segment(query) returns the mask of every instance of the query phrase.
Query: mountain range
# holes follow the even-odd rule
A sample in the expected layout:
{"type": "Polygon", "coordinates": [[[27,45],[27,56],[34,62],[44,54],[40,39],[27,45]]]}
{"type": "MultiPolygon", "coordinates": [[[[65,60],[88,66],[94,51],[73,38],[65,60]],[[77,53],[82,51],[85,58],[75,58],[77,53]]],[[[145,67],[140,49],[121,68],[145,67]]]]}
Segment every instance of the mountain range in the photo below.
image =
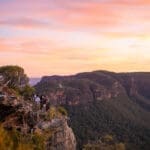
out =
{"type": "Polygon", "coordinates": [[[91,143],[95,143],[100,140],[104,136],[109,135],[113,136],[116,140],[125,144],[126,149],[133,150],[133,149],[140,150],[149,150],[150,146],[150,80],[150,73],[146,72],[124,73],[117,73],[106,71],[94,71],[92,72],[87,72],[69,76],[44,76],[35,86],[37,93],[47,95],[50,99],[52,105],[60,105],[64,106],[67,110],[70,118],[69,122],[74,132],[77,139],[78,149],[82,149],[84,145],[91,143]]]}

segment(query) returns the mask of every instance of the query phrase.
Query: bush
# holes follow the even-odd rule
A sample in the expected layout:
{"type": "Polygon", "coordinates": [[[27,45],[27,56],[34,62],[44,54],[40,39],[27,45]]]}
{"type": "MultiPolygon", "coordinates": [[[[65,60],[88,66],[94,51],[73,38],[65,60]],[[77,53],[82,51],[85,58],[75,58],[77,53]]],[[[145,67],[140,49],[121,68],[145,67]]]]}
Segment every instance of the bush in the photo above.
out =
{"type": "Polygon", "coordinates": [[[0,126],[0,148],[1,150],[12,149],[13,147],[13,143],[12,139],[8,136],[7,132],[4,130],[2,126],[0,126]]]}
{"type": "Polygon", "coordinates": [[[50,119],[59,118],[63,116],[67,116],[68,115],[66,110],[64,110],[66,109],[60,106],[58,107],[51,106],[49,110],[48,117],[50,119]]]}
{"type": "Polygon", "coordinates": [[[28,85],[24,86],[24,87],[20,89],[20,94],[26,99],[31,99],[32,96],[35,91],[36,90],[32,87],[28,85]]]}
{"type": "Polygon", "coordinates": [[[35,134],[33,135],[27,134],[28,135],[23,135],[17,131],[16,130],[10,131],[6,131],[1,125],[0,128],[0,149],[3,150],[41,150],[45,149],[44,140],[45,139],[41,138],[43,137],[35,134]]]}
{"type": "Polygon", "coordinates": [[[49,110],[48,117],[48,118],[53,119],[57,117],[59,117],[59,115],[56,108],[57,107],[51,106],[49,110]]]}
{"type": "Polygon", "coordinates": [[[110,135],[109,134],[105,135],[102,139],[102,142],[107,143],[113,143],[114,141],[113,137],[110,135]]]}
{"type": "Polygon", "coordinates": [[[85,145],[84,144],[83,150],[126,150],[125,144],[124,143],[120,143],[115,140],[114,140],[113,136],[112,136],[108,134],[106,135],[105,136],[101,138],[101,140],[96,141],[89,143],[85,145]]]}
{"type": "Polygon", "coordinates": [[[59,113],[60,113],[64,116],[68,116],[67,110],[63,107],[60,106],[57,108],[59,113]]]}

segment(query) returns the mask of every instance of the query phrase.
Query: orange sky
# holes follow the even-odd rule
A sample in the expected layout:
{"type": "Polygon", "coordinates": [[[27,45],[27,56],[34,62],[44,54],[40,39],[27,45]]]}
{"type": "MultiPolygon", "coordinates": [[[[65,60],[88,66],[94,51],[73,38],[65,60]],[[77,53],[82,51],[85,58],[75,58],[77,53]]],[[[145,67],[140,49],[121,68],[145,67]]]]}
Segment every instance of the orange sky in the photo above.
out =
{"type": "Polygon", "coordinates": [[[107,70],[119,72],[134,71],[150,71],[150,0],[0,0],[0,65],[19,65],[23,67],[28,75],[34,77],[38,77],[43,75],[64,74],[73,74],[79,72],[97,70],[107,70]]]}

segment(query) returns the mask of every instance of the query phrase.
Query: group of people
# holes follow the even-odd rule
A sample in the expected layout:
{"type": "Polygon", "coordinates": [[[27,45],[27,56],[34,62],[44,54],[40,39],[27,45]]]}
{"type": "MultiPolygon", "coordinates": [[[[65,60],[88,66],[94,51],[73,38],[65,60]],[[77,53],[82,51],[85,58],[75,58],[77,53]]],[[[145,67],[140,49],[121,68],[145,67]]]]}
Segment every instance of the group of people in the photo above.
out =
{"type": "Polygon", "coordinates": [[[34,95],[34,100],[36,104],[37,108],[43,111],[47,111],[50,107],[50,100],[47,96],[43,95],[39,96],[40,95],[34,95]]]}

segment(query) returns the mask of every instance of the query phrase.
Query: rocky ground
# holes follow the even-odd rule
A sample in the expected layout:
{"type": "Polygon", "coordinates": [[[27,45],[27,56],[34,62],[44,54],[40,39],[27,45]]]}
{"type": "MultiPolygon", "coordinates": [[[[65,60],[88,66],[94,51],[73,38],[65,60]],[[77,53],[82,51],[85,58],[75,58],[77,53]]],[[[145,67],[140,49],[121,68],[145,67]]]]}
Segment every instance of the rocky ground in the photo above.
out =
{"type": "Polygon", "coordinates": [[[53,107],[53,110],[44,111],[44,112],[37,108],[35,104],[31,101],[25,100],[19,96],[17,96],[15,92],[6,87],[3,87],[1,84],[0,91],[0,111],[1,115],[0,117],[0,121],[3,127],[7,130],[16,130],[20,132],[20,133],[24,135],[29,134],[33,134],[35,133],[44,136],[45,149],[48,150],[75,150],[76,148],[76,140],[73,132],[71,128],[68,126],[67,121],[67,116],[62,115],[58,112],[57,112],[57,108],[53,107]],[[58,113],[56,114],[58,115],[54,114],[54,113],[58,113]]]}

